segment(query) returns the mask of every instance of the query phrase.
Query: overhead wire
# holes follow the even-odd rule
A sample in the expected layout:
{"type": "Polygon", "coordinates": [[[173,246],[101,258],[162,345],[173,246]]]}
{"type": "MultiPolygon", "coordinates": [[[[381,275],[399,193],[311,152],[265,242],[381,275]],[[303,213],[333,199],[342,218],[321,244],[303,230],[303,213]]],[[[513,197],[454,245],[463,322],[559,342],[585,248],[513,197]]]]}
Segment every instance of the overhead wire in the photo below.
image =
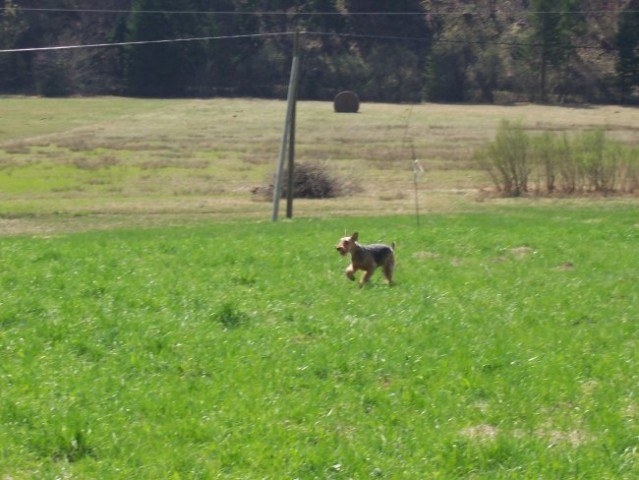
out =
{"type": "MultiPolygon", "coordinates": [[[[10,49],[0,49],[0,53],[10,53],[67,50],[129,46],[186,42],[224,40],[269,37],[293,36],[296,32],[290,31],[283,32],[273,32],[219,36],[213,36],[182,38],[151,40],[75,45],[18,48],[10,49]]],[[[363,34],[309,31],[299,31],[299,35],[325,36],[377,40],[406,41],[430,41],[430,37],[420,37],[398,36],[363,34]]],[[[530,43],[487,40],[483,41],[472,41],[437,39],[438,43],[473,45],[493,45],[513,47],[543,47],[541,43],[530,43]]],[[[582,49],[605,50],[606,46],[596,45],[576,45],[566,44],[562,47],[578,50],[582,49]]]]}
{"type": "MultiPolygon", "coordinates": [[[[185,15],[201,15],[205,14],[220,15],[291,16],[295,17],[306,16],[383,16],[464,15],[480,15],[484,12],[471,11],[466,8],[453,8],[446,11],[425,11],[383,12],[379,11],[367,12],[353,12],[349,11],[335,12],[266,11],[191,10],[146,10],[63,8],[11,7],[0,7],[0,12],[7,10],[31,12],[57,13],[140,14],[185,15]]],[[[75,45],[38,47],[7,49],[1,49],[0,53],[67,50],[87,48],[97,48],[182,42],[205,41],[292,35],[294,32],[268,32],[262,33],[168,39],[75,45]]],[[[416,37],[384,35],[330,32],[317,32],[305,31],[300,33],[308,35],[379,40],[430,41],[430,37],[416,37]]],[[[577,11],[538,11],[534,14],[606,14],[639,13],[639,10],[607,9],[593,9],[577,11]]],[[[437,39],[438,43],[538,47],[542,45],[528,43],[496,41],[479,41],[449,40],[437,39]]],[[[587,45],[565,45],[566,48],[581,49],[605,49],[601,46],[587,45]]]]}
{"type": "Polygon", "coordinates": [[[120,46],[126,46],[169,43],[219,40],[249,38],[293,35],[293,32],[275,32],[273,33],[245,34],[224,36],[214,36],[202,37],[182,38],[153,40],[106,43],[78,45],[22,48],[12,49],[1,49],[0,53],[34,52],[41,51],[67,50],[89,48],[100,48],[120,46]]]}
{"type": "MultiPolygon", "coordinates": [[[[59,13],[79,13],[148,14],[181,15],[189,14],[194,15],[210,14],[217,15],[238,15],[245,16],[252,15],[259,16],[263,15],[274,16],[393,16],[452,15],[478,15],[484,13],[465,8],[454,8],[443,11],[426,10],[422,11],[383,11],[359,12],[345,11],[323,12],[287,11],[273,11],[197,10],[152,10],[111,9],[59,8],[27,7],[0,7],[0,11],[5,10],[32,12],[59,13]]],[[[630,13],[639,13],[639,10],[627,10],[619,8],[613,9],[571,10],[549,10],[529,12],[530,13],[546,15],[555,14],[614,15],[630,13]]],[[[491,15],[487,11],[485,15],[491,15]]]]}

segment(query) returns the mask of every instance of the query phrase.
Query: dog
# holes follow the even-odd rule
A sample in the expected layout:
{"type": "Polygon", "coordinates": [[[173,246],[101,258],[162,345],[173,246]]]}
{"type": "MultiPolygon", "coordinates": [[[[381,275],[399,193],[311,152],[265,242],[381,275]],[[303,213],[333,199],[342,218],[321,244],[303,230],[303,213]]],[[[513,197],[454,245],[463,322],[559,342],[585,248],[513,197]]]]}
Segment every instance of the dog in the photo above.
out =
{"type": "Polygon", "coordinates": [[[351,256],[351,264],[345,269],[345,276],[351,280],[355,280],[355,272],[362,269],[365,273],[360,280],[359,285],[361,287],[367,283],[370,279],[377,267],[381,267],[387,283],[390,285],[394,284],[392,278],[395,265],[394,242],[390,245],[382,244],[377,244],[363,245],[358,242],[358,232],[356,231],[349,237],[342,237],[336,247],[341,256],[346,256],[349,252],[351,256]]]}

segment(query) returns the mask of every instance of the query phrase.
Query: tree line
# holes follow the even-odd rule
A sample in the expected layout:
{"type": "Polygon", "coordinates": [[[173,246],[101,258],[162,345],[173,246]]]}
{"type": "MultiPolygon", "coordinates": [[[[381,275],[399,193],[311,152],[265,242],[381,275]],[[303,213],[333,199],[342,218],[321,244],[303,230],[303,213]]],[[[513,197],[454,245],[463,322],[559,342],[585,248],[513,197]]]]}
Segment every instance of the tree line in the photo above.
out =
{"type": "Polygon", "coordinates": [[[630,103],[639,101],[639,0],[373,0],[182,0],[3,0],[0,16],[0,47],[3,51],[55,46],[109,44],[113,46],[59,50],[36,50],[0,53],[0,94],[79,95],[125,95],[147,97],[199,97],[232,96],[283,97],[287,86],[292,53],[292,36],[283,33],[301,31],[301,75],[299,95],[304,99],[331,99],[341,89],[355,90],[364,101],[403,102],[512,102],[516,101],[630,103]]]}

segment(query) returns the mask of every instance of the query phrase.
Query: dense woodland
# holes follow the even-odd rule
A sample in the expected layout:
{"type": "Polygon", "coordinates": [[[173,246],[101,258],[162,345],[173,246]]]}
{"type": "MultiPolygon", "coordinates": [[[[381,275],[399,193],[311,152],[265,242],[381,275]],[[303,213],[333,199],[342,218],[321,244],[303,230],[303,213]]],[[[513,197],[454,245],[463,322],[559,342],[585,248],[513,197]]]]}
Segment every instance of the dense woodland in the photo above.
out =
{"type": "Polygon", "coordinates": [[[11,50],[61,46],[113,44],[86,48],[0,52],[0,94],[79,95],[123,95],[153,97],[199,97],[230,96],[285,97],[293,48],[293,32],[300,31],[301,66],[300,99],[331,99],[339,90],[352,89],[365,101],[404,102],[432,101],[506,103],[515,101],[637,103],[639,94],[639,0],[153,0],[4,0],[0,16],[0,50],[11,50]],[[182,41],[146,43],[152,41],[178,39],[182,41]]]}

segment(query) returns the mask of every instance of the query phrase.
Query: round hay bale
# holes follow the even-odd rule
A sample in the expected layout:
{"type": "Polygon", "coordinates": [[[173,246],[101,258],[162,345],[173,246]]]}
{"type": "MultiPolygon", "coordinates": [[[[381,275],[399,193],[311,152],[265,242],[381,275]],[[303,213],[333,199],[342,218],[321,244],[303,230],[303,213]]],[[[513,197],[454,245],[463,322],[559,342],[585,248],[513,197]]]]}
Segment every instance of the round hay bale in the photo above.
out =
{"type": "Polygon", "coordinates": [[[334,101],[334,106],[335,112],[340,113],[357,113],[359,109],[359,99],[356,93],[352,91],[342,91],[335,96],[334,101]]]}

